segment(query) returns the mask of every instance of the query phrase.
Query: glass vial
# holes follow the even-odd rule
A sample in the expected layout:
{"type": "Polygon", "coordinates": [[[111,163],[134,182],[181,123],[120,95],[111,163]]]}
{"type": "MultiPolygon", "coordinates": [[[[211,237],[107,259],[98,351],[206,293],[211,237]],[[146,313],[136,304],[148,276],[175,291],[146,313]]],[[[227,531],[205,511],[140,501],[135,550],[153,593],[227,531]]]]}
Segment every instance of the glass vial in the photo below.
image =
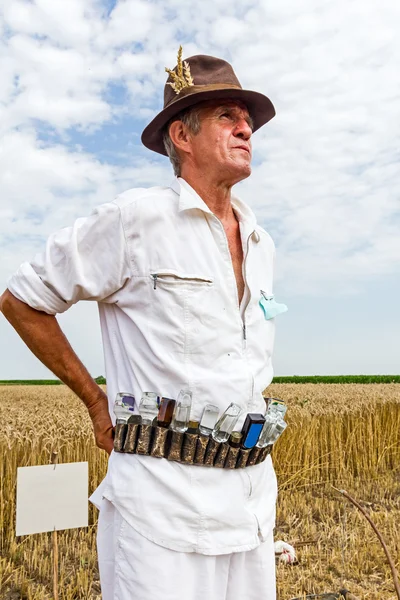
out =
{"type": "Polygon", "coordinates": [[[190,418],[190,414],[192,402],[192,393],[187,390],[181,390],[178,396],[174,410],[171,422],[170,428],[174,431],[182,433],[186,432],[188,428],[190,418]]]}
{"type": "Polygon", "coordinates": [[[284,422],[284,417],[288,408],[283,401],[277,398],[269,398],[270,402],[265,417],[265,423],[257,443],[257,447],[263,448],[272,443],[270,440],[274,437],[273,433],[278,422],[284,422]]]}
{"type": "Polygon", "coordinates": [[[114,413],[116,417],[116,424],[123,423],[127,423],[130,416],[134,413],[135,407],[135,399],[132,393],[119,392],[121,393],[117,393],[116,398],[114,404],[114,413]]]}
{"type": "Polygon", "coordinates": [[[238,405],[234,403],[231,403],[216,423],[211,435],[215,441],[220,442],[224,442],[228,440],[233,429],[237,423],[238,419],[242,412],[242,408],[238,405]]]}
{"type": "Polygon", "coordinates": [[[174,399],[166,398],[163,397],[161,400],[160,406],[157,418],[157,422],[158,426],[168,428],[171,422],[176,402],[174,399]]]}
{"type": "Polygon", "coordinates": [[[211,404],[207,404],[204,408],[200,423],[199,428],[201,434],[207,436],[211,435],[212,432],[218,419],[219,414],[219,410],[217,406],[211,404]]]}
{"type": "Polygon", "coordinates": [[[278,398],[269,398],[270,401],[267,412],[272,411],[274,411],[278,413],[281,417],[283,419],[287,411],[287,407],[284,401],[278,398]]]}
{"type": "Polygon", "coordinates": [[[271,437],[271,433],[275,425],[278,420],[279,416],[275,410],[268,410],[265,416],[265,422],[262,430],[258,440],[256,444],[257,447],[262,448],[266,447],[269,443],[269,438],[271,437]]]}
{"type": "Polygon", "coordinates": [[[157,401],[158,397],[155,392],[144,392],[142,395],[139,407],[139,411],[142,418],[142,424],[152,424],[154,420],[157,416],[159,411],[159,406],[157,401]]]}
{"type": "Polygon", "coordinates": [[[287,423],[283,420],[279,419],[275,424],[275,426],[270,433],[270,436],[267,442],[268,445],[274,444],[287,427],[287,423]]]}

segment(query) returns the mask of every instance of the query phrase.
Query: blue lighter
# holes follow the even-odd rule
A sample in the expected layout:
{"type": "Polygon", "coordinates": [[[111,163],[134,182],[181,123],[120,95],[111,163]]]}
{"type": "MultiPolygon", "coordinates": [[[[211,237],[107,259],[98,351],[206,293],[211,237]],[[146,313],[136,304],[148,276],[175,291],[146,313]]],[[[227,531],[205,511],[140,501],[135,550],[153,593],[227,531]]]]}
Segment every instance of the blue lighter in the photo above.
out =
{"type": "Polygon", "coordinates": [[[263,428],[265,422],[265,418],[262,414],[252,413],[248,413],[245,420],[242,430],[242,448],[248,449],[253,448],[256,444],[263,428]]]}

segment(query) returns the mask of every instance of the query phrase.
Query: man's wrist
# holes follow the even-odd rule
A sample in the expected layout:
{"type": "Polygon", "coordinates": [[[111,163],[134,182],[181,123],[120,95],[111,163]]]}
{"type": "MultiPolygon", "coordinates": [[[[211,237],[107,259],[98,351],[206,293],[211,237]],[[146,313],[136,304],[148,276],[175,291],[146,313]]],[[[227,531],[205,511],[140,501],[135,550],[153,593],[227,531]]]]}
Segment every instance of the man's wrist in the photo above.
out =
{"type": "Polygon", "coordinates": [[[108,409],[108,405],[102,402],[98,402],[98,403],[89,408],[88,409],[89,415],[93,423],[98,423],[102,422],[107,423],[111,423],[111,418],[108,409]]]}
{"type": "Polygon", "coordinates": [[[108,403],[108,399],[105,393],[99,388],[97,395],[89,398],[85,403],[89,413],[90,418],[94,421],[107,421],[105,420],[112,421],[109,414],[108,403]]]}

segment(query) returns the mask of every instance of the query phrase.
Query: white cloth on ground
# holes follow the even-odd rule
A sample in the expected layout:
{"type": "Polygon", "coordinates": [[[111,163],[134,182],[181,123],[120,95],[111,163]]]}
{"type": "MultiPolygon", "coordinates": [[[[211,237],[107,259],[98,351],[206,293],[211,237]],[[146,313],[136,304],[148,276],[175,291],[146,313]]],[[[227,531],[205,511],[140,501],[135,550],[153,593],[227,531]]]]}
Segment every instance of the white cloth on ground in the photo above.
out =
{"type": "Polygon", "coordinates": [[[135,531],[108,500],[103,499],[100,508],[97,543],[103,600],[264,600],[276,600],[275,563],[272,531],[267,541],[251,551],[213,556],[169,550],[150,541],[135,531]]]}

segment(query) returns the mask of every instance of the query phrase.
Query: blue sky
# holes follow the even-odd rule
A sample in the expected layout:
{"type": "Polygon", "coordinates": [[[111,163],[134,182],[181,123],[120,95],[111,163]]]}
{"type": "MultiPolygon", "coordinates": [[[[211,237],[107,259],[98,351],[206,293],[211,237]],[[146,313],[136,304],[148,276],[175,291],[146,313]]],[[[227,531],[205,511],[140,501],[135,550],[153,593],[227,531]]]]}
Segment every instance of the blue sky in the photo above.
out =
{"type": "MultiPolygon", "coordinates": [[[[173,68],[180,42],[186,57],[198,53],[211,54],[231,61],[243,87],[266,93],[275,104],[278,116],[253,136],[254,160],[253,175],[235,190],[251,205],[261,223],[274,238],[277,249],[275,294],[290,310],[277,318],[275,374],[398,373],[400,364],[400,320],[398,316],[400,239],[399,169],[400,103],[398,80],[400,41],[396,27],[400,17],[400,6],[388,0],[375,4],[360,0],[328,2],[283,0],[279,3],[217,0],[189,4],[179,0],[124,0],[111,3],[99,0],[5,0],[0,9],[0,133],[2,137],[0,152],[0,243],[1,247],[0,284],[3,289],[11,272],[41,249],[47,236],[129,187],[168,184],[173,175],[168,160],[145,149],[140,142],[140,132],[161,107],[166,66],[173,68]]],[[[60,319],[75,348],[94,376],[104,372],[96,305],[78,305],[60,319]]],[[[0,318],[1,348],[0,379],[48,377],[46,369],[30,354],[5,320],[0,318]]]]}

